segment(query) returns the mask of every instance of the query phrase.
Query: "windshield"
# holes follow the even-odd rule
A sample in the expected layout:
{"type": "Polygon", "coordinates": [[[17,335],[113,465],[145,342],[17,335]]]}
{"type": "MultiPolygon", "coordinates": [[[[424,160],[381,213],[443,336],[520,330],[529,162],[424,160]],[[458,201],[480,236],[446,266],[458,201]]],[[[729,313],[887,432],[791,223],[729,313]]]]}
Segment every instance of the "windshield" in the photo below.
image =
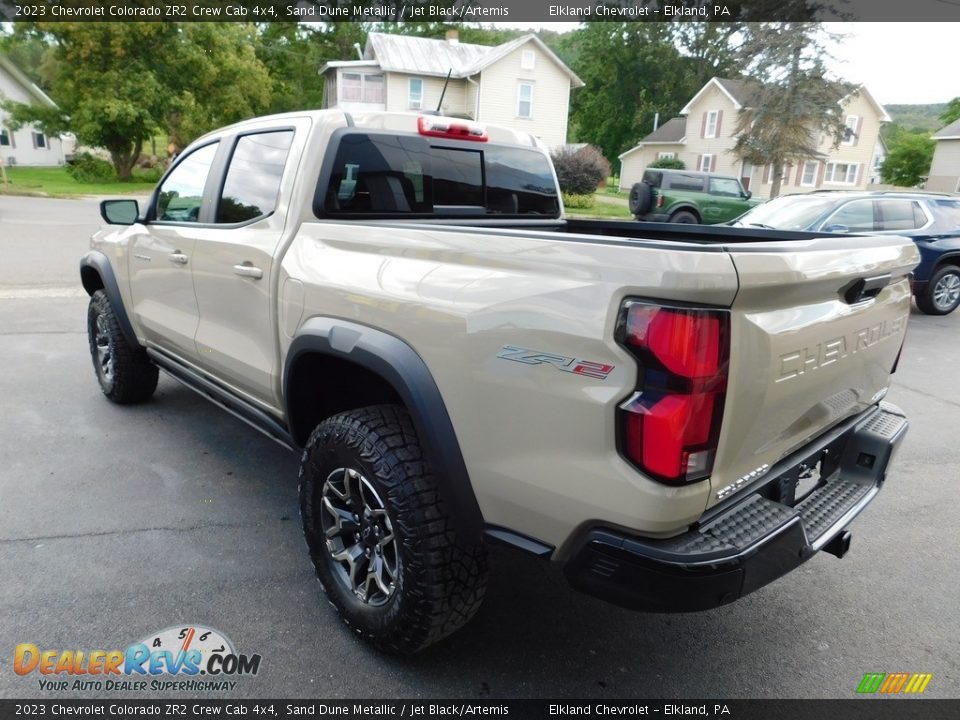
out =
{"type": "Polygon", "coordinates": [[[787,230],[802,230],[807,228],[815,221],[836,204],[837,198],[828,196],[792,195],[779,197],[755,208],[739,218],[734,224],[738,226],[756,226],[787,230]]]}

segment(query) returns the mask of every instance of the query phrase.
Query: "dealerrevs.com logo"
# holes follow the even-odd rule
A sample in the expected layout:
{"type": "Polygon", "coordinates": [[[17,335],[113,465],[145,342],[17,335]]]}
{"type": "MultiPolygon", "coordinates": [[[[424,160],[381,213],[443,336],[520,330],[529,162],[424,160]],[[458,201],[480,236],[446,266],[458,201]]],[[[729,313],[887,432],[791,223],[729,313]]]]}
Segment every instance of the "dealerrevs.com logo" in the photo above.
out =
{"type": "Polygon", "coordinates": [[[234,690],[238,677],[256,675],[260,668],[261,658],[259,654],[239,654],[229,639],[217,630],[197,625],[170,627],[132,644],[124,650],[43,649],[30,642],[16,645],[14,656],[14,672],[21,676],[38,675],[39,689],[43,691],[201,691],[234,690]]]}

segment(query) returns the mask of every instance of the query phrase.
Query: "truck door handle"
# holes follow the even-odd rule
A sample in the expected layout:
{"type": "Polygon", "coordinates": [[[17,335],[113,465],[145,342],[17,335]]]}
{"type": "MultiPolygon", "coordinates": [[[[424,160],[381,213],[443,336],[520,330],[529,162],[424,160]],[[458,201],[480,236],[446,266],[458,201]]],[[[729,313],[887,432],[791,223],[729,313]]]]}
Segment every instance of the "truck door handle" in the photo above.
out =
{"type": "Polygon", "coordinates": [[[179,251],[175,251],[168,256],[168,260],[173,263],[183,265],[187,264],[188,260],[187,255],[182,253],[179,251]]]}
{"type": "Polygon", "coordinates": [[[235,274],[245,277],[256,279],[261,279],[263,275],[263,270],[248,263],[243,263],[245,264],[234,265],[233,268],[235,274]]]}

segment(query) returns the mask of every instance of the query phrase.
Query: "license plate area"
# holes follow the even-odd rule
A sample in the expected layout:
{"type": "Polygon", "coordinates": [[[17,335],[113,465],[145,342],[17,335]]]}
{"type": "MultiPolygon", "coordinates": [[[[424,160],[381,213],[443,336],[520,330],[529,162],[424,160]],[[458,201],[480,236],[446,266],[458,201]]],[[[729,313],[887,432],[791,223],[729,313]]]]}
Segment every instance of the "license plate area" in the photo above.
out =
{"type": "Polygon", "coordinates": [[[845,432],[844,435],[809,456],[782,474],[774,485],[774,499],[786,506],[793,507],[825,483],[839,471],[842,451],[848,436],[845,432]]]}

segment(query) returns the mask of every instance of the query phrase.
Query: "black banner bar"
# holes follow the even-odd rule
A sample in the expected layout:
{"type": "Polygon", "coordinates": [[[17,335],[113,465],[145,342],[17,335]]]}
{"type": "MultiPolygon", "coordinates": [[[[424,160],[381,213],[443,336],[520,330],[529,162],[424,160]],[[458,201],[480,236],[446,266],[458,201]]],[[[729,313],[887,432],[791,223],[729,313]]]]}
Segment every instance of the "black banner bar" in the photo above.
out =
{"type": "Polygon", "coordinates": [[[960,21],[960,1],[942,0],[705,0],[251,0],[0,0],[0,20],[11,22],[101,22],[134,21],[157,22],[229,21],[248,22],[534,22],[539,23],[566,22],[779,21],[960,21]]]}
{"type": "Polygon", "coordinates": [[[394,700],[359,699],[355,700],[203,700],[183,699],[161,700],[88,700],[63,698],[36,700],[0,700],[0,718],[106,717],[122,718],[141,717],[170,719],[203,717],[286,718],[341,718],[348,720],[375,718],[513,718],[670,718],[713,718],[735,720],[922,720],[954,720],[960,716],[960,700],[930,700],[915,698],[866,698],[851,700],[688,700],[667,702],[662,700],[463,700],[436,699],[394,700]]]}

